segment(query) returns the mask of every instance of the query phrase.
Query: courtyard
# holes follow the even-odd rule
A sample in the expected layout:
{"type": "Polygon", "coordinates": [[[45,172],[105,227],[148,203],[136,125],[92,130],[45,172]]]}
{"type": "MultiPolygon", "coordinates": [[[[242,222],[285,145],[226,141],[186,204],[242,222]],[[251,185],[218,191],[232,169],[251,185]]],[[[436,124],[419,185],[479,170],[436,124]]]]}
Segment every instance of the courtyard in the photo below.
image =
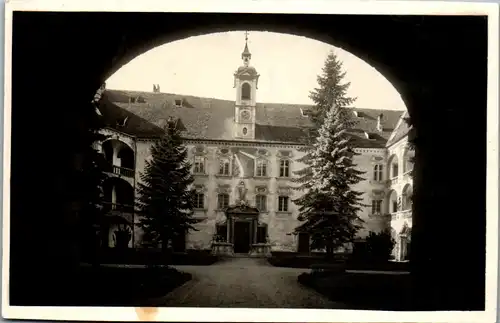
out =
{"type": "Polygon", "coordinates": [[[240,258],[228,258],[210,266],[175,266],[176,269],[192,274],[192,280],[174,290],[163,297],[145,301],[148,306],[173,307],[234,307],[246,308],[250,307],[269,308],[307,308],[330,309],[343,309],[348,308],[341,303],[332,302],[320,294],[300,284],[297,280],[298,275],[305,271],[304,269],[272,267],[265,258],[240,258]]]}

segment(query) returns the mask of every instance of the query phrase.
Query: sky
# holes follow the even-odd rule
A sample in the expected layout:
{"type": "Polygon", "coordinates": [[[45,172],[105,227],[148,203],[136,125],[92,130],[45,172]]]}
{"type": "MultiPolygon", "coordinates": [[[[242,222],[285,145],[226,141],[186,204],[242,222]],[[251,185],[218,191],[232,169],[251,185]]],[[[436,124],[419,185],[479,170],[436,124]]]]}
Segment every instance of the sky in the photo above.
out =
{"type": "MultiPolygon", "coordinates": [[[[333,50],[341,62],[346,73],[345,81],[351,83],[348,94],[357,98],[353,106],[357,108],[396,110],[407,110],[398,92],[385,77],[368,64],[350,53],[325,43],[304,37],[279,33],[248,31],[248,45],[252,56],[250,65],[256,68],[260,75],[257,93],[257,102],[301,104],[313,104],[309,97],[309,92],[317,86],[317,76],[321,71],[329,51],[333,50]]],[[[236,69],[243,64],[241,56],[245,43],[245,31],[236,31],[195,36],[162,45],[152,49],[137,57],[121,68],[106,81],[107,89],[146,91],[152,91],[154,84],[159,84],[161,92],[231,100],[235,100],[236,92],[233,86],[233,75],[236,69]]]]}

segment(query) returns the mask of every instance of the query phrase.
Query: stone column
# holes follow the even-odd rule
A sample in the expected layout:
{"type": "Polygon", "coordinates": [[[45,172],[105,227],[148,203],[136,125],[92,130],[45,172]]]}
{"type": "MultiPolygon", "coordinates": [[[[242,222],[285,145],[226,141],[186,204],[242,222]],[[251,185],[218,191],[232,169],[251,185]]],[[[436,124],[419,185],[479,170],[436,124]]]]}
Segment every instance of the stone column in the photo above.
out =
{"type": "Polygon", "coordinates": [[[232,217],[228,216],[227,215],[226,226],[227,242],[230,243],[231,243],[231,235],[232,229],[231,231],[232,225],[232,217]]]}
{"type": "Polygon", "coordinates": [[[251,222],[253,222],[253,227],[252,225],[253,233],[253,242],[254,244],[257,243],[257,239],[258,225],[258,221],[259,220],[255,219],[251,222]]]}

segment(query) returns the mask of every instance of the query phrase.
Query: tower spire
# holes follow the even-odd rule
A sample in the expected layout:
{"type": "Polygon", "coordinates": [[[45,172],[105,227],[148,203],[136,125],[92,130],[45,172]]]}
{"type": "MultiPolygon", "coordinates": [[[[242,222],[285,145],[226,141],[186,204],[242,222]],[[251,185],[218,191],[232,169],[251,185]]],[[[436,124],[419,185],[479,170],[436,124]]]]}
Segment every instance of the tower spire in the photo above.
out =
{"type": "Polygon", "coordinates": [[[250,61],[251,55],[251,54],[248,48],[248,31],[245,31],[245,45],[244,50],[242,53],[242,58],[244,65],[244,66],[248,66],[250,61]]]}

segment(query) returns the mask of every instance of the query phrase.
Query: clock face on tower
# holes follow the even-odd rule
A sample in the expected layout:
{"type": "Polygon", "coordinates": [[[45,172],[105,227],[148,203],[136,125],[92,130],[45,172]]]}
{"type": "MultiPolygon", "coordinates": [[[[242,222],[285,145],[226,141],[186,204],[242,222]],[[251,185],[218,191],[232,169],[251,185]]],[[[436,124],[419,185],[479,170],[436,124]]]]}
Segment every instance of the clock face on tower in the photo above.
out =
{"type": "Polygon", "coordinates": [[[247,110],[243,110],[245,111],[242,111],[240,115],[243,121],[244,120],[249,120],[250,118],[250,112],[247,110]]]}

